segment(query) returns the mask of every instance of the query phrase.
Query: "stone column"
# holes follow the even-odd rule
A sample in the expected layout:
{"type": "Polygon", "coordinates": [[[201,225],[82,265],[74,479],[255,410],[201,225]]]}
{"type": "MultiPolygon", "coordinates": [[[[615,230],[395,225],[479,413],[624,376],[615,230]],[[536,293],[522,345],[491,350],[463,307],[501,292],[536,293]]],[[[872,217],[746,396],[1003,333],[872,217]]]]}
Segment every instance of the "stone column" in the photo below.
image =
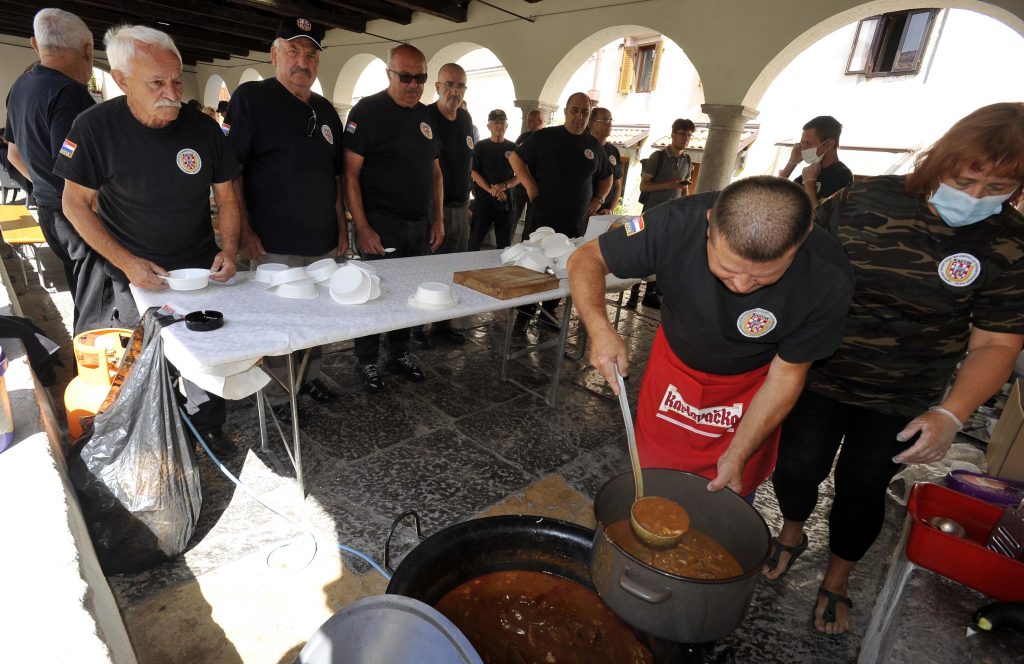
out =
{"type": "Polygon", "coordinates": [[[347,121],[347,117],[354,105],[352,104],[337,103],[333,103],[334,108],[338,113],[340,117],[343,127],[347,121]]]}
{"type": "Polygon", "coordinates": [[[737,154],[744,125],[749,121],[757,117],[759,111],[740,105],[703,104],[701,110],[709,116],[710,125],[702,159],[696,189],[697,193],[712,190],[720,190],[729,184],[736,167],[737,154]]]}
{"type": "Polygon", "coordinates": [[[522,124],[520,133],[528,131],[527,120],[528,114],[535,109],[540,110],[544,119],[545,126],[550,124],[552,113],[558,109],[558,105],[538,100],[519,99],[514,101],[514,105],[522,110],[522,124]]]}

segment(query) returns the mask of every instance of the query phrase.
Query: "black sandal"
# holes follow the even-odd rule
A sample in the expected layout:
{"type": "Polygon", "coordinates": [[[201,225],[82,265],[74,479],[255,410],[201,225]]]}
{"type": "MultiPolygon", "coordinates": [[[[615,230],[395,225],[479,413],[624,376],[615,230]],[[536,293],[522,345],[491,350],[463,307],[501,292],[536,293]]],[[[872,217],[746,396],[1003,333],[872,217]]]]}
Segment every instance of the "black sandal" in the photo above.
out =
{"type": "MultiPolygon", "coordinates": [[[[824,625],[835,624],[837,617],[837,604],[842,603],[852,610],[853,606],[852,600],[847,596],[841,595],[832,591],[828,590],[823,587],[819,587],[818,591],[818,596],[822,596],[826,598],[827,602],[821,616],[824,625]]],[[[812,623],[816,617],[817,597],[815,601],[815,606],[812,612],[812,623]]],[[[820,633],[830,636],[838,636],[835,634],[830,634],[827,632],[821,631],[820,633]]]]}
{"type": "Polygon", "coordinates": [[[780,554],[784,552],[791,555],[784,570],[772,581],[779,581],[784,578],[791,568],[793,564],[801,554],[807,550],[809,543],[809,539],[806,533],[803,533],[803,538],[801,544],[797,546],[793,546],[782,544],[777,537],[772,538],[773,548],[773,552],[765,564],[771,571],[777,568],[780,562],[780,554]]]}

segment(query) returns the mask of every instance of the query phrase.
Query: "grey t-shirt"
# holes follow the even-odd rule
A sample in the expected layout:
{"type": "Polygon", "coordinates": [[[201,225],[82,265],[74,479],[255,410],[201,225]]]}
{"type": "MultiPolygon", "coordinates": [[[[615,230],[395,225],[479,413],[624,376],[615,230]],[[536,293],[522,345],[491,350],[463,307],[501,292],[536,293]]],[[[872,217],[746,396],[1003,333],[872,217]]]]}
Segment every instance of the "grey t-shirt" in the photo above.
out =
{"type": "MultiPolygon", "coordinates": [[[[691,178],[692,168],[691,159],[685,151],[678,157],[671,154],[668,149],[666,148],[651,154],[644,165],[642,174],[651,175],[653,183],[662,183],[680,179],[685,180],[691,178]]],[[[654,206],[680,197],[681,191],[673,189],[669,190],[649,192],[643,210],[647,210],[654,206]]]]}

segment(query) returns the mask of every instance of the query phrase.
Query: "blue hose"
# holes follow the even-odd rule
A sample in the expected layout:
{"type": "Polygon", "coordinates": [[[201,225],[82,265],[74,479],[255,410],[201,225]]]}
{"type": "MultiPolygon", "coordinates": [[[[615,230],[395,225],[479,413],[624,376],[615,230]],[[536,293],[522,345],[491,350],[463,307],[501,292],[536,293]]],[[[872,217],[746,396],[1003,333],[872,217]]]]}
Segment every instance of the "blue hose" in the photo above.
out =
{"type": "MultiPolygon", "coordinates": [[[[315,534],[310,530],[264,502],[226,468],[208,446],[205,440],[192,423],[185,410],[179,407],[183,419],[191,432],[222,474],[226,477],[250,497],[264,507],[297,528],[306,532],[314,540],[314,544],[318,546],[315,534]]],[[[366,554],[352,547],[338,543],[336,543],[336,547],[343,552],[350,554],[364,561],[387,580],[391,580],[391,575],[380,565],[366,554]]]]}

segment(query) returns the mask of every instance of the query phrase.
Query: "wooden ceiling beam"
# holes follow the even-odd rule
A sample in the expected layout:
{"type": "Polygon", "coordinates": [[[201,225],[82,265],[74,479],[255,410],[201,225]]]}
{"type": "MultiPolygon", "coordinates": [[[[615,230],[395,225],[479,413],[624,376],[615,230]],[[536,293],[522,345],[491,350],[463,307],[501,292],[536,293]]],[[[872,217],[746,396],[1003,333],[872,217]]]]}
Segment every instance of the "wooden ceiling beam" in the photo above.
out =
{"type": "Polygon", "coordinates": [[[378,0],[320,0],[325,4],[357,12],[365,16],[369,19],[382,19],[405,25],[410,24],[412,19],[412,11],[408,9],[386,2],[378,0]]]}
{"type": "Polygon", "coordinates": [[[467,10],[468,0],[455,1],[451,0],[388,0],[393,4],[413,10],[455,22],[462,23],[467,22],[467,10]]]}
{"type": "Polygon", "coordinates": [[[236,30],[245,31],[239,36],[249,36],[260,37],[269,31],[272,38],[280,22],[279,18],[261,12],[244,10],[201,0],[138,0],[139,4],[165,8],[170,16],[179,22],[202,26],[217,26],[218,30],[227,32],[224,26],[235,26],[236,30]]]}
{"type": "Polygon", "coordinates": [[[344,13],[333,9],[325,10],[315,7],[302,0],[226,0],[231,4],[261,10],[282,17],[295,16],[307,18],[315,23],[319,23],[329,28],[335,28],[355,32],[364,32],[366,27],[366,21],[350,17],[344,13]]]}

